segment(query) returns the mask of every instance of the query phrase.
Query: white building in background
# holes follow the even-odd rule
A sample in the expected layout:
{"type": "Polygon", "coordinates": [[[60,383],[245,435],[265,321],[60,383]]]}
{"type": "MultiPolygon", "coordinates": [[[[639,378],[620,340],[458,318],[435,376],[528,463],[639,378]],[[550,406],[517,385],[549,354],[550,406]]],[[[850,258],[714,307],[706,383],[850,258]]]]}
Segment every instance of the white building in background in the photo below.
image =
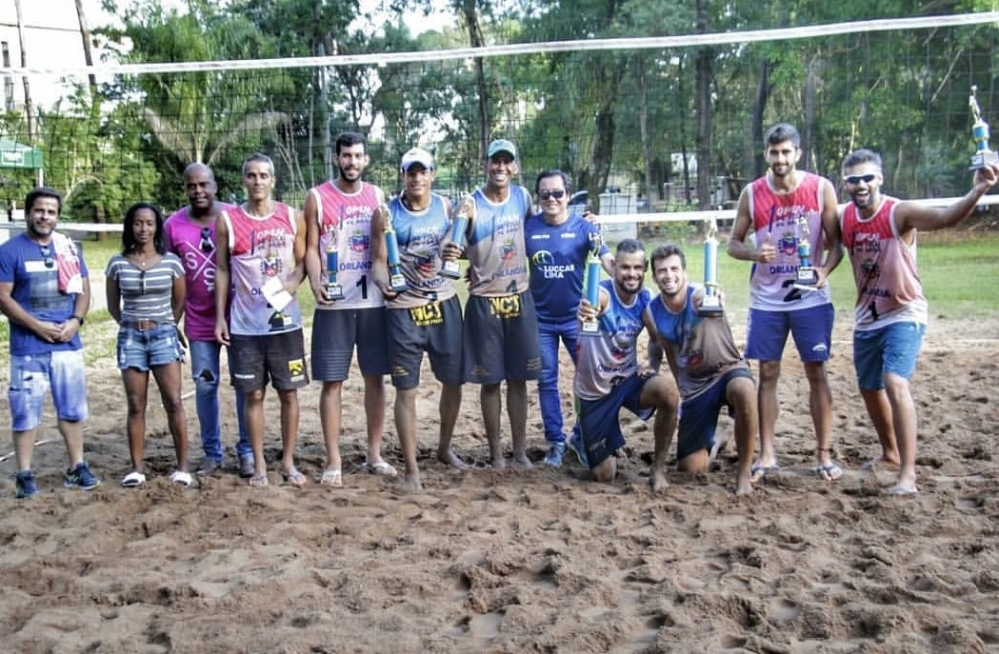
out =
{"type": "MultiPolygon", "coordinates": [[[[65,69],[85,66],[84,50],[75,0],[20,0],[28,68],[65,69]]],[[[0,0],[0,68],[21,67],[21,53],[14,0],[0,0]]],[[[46,74],[32,74],[29,78],[32,100],[36,108],[50,109],[64,96],[71,92],[73,80],[65,80],[60,75],[46,74]]],[[[24,108],[24,89],[22,76],[0,72],[0,109],[7,111],[24,108]]],[[[87,21],[91,30],[108,23],[109,18],[100,7],[100,0],[82,0],[87,21]]]]}

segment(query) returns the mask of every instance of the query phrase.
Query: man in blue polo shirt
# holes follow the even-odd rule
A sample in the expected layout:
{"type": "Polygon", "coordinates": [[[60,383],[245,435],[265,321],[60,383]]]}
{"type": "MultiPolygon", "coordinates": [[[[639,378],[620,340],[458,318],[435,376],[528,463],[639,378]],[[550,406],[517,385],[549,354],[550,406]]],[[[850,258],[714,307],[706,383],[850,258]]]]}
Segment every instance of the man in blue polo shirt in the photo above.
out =
{"type": "Polygon", "coordinates": [[[8,395],[16,463],[15,490],[17,498],[27,498],[40,493],[30,466],[46,395],[51,391],[59,428],[69,454],[70,466],[64,477],[64,486],[89,490],[101,485],[84,460],[82,427],[88,413],[82,345],[78,332],[83,323],[90,304],[90,291],[87,268],[72,240],[56,232],[62,206],[60,194],[49,187],[39,187],[28,193],[25,203],[26,231],[0,246],[0,310],[10,321],[10,383],[8,395]]]}
{"type": "Polygon", "coordinates": [[[541,354],[541,376],[538,382],[539,401],[548,449],[544,464],[560,467],[566,450],[566,443],[558,384],[560,340],[576,363],[579,326],[577,312],[581,298],[586,261],[592,249],[597,249],[602,265],[609,275],[613,274],[613,257],[606,246],[601,243],[599,226],[578,215],[569,215],[568,204],[571,191],[567,173],[555,169],[542,172],[535,182],[535,192],[541,212],[527,219],[525,226],[525,239],[530,271],[529,285],[536,306],[541,354]]]}

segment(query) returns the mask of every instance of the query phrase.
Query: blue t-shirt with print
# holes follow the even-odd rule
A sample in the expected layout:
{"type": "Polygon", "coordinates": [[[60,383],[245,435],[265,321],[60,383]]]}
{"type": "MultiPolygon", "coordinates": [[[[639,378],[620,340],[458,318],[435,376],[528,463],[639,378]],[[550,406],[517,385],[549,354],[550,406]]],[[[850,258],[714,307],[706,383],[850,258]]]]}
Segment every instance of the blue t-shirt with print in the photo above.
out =
{"type": "MultiPolygon", "coordinates": [[[[59,292],[58,268],[55,262],[54,243],[50,243],[48,255],[43,254],[43,247],[22,233],[0,246],[0,283],[13,283],[12,298],[28,313],[40,320],[59,323],[69,320],[74,313],[77,295],[59,292]]],[[[40,338],[32,331],[10,322],[10,354],[16,356],[38,355],[55,351],[80,349],[82,344],[78,333],[66,343],[50,343],[40,338]]],[[[80,264],[82,278],[89,277],[86,266],[81,255],[80,264]]]]}

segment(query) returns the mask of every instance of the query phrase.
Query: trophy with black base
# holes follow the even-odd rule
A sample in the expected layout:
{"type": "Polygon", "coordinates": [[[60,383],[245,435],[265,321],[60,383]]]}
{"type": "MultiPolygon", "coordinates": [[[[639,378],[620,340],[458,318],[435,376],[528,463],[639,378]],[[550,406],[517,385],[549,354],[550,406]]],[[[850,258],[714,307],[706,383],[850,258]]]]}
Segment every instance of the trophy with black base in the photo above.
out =
{"type": "Polygon", "coordinates": [[[806,216],[803,215],[798,218],[799,232],[797,242],[797,253],[799,260],[799,265],[795,282],[794,287],[800,290],[815,290],[818,280],[818,275],[812,263],[811,257],[810,232],[806,216]]]}
{"type": "Polygon", "coordinates": [[[342,300],[344,297],[342,286],[337,282],[338,262],[338,253],[337,230],[334,228],[329,231],[329,238],[326,249],[326,257],[327,279],[325,286],[326,297],[330,300],[342,300]]]}
{"type": "Polygon", "coordinates": [[[969,106],[975,119],[972,128],[972,135],[977,147],[976,153],[972,156],[970,170],[979,170],[999,161],[999,155],[990,149],[989,144],[990,133],[989,126],[983,119],[981,115],[981,110],[976,98],[977,86],[972,85],[969,100],[969,106]]]}
{"type": "Polygon", "coordinates": [[[389,271],[389,290],[395,293],[400,293],[409,288],[401,269],[401,262],[397,237],[392,225],[392,216],[388,205],[382,204],[379,209],[383,214],[385,222],[384,236],[387,254],[387,260],[389,271]]]}
{"type": "MultiPolygon", "coordinates": [[[[602,238],[599,232],[590,234],[589,251],[586,263],[585,276],[585,298],[589,304],[599,311],[599,286],[602,264],[599,255],[602,243],[602,238]]],[[[583,336],[595,336],[600,334],[600,322],[596,319],[584,321],[579,332],[583,336]]]]}
{"type": "MultiPolygon", "coordinates": [[[[468,194],[460,201],[452,225],[450,241],[463,250],[466,246],[467,234],[468,227],[471,220],[471,212],[474,201],[472,194],[468,194]]],[[[439,275],[452,279],[460,279],[461,275],[459,261],[457,259],[444,261],[439,275]]]]}
{"type": "Polygon", "coordinates": [[[704,316],[717,316],[723,313],[719,288],[717,280],[717,268],[718,242],[716,238],[717,230],[716,221],[712,219],[709,225],[707,235],[704,242],[704,283],[705,291],[697,314],[704,316]]]}

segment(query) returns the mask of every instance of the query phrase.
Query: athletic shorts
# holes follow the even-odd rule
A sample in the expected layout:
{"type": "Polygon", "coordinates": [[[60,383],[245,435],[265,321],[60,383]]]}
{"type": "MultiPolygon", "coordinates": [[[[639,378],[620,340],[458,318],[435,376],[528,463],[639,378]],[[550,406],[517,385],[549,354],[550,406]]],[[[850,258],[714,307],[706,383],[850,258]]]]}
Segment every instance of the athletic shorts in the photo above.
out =
{"type": "Polygon", "coordinates": [[[748,368],[736,368],[725,373],[709,387],[692,399],[684,399],[681,404],[677,446],[677,459],[681,460],[701,450],[710,450],[715,443],[715,435],[720,408],[728,406],[730,416],[734,409],[727,401],[727,386],[733,379],[743,378],[754,379],[748,368]]]}
{"type": "Polygon", "coordinates": [[[459,301],[456,296],[444,301],[433,302],[415,308],[387,308],[389,355],[391,369],[392,383],[397,389],[406,390],[414,388],[419,384],[423,353],[427,352],[435,378],[444,384],[457,385],[463,384],[462,351],[463,320],[459,301]]]}
{"type": "Polygon", "coordinates": [[[11,413],[11,429],[15,432],[31,431],[41,424],[46,395],[51,391],[57,419],[74,422],[88,418],[87,388],[85,378],[85,367],[81,350],[60,350],[44,354],[30,355],[12,355],[10,359],[10,381],[7,394],[11,413]]]}
{"type": "Polygon", "coordinates": [[[927,325],[914,322],[898,322],[878,329],[854,332],[854,364],[860,390],[881,390],[885,388],[884,375],[890,373],[910,380],[914,372],[927,325]]]}
{"type": "Polygon", "coordinates": [[[505,380],[520,381],[538,380],[541,372],[541,360],[537,319],[533,299],[529,291],[518,294],[500,297],[469,296],[466,304],[463,354],[466,382],[481,384],[496,384],[505,380]]]}
{"type": "Polygon", "coordinates": [[[746,358],[764,361],[780,361],[782,357],[788,333],[791,333],[802,361],[807,362],[823,362],[829,360],[831,345],[831,337],[834,318],[834,306],[830,303],[824,305],[791,311],[771,311],[750,309],[747,334],[746,358]]]}
{"type": "Polygon", "coordinates": [[[183,352],[178,337],[177,327],[172,323],[162,323],[149,330],[141,330],[127,326],[120,326],[117,341],[117,353],[118,369],[123,370],[131,368],[146,372],[152,368],[183,360],[183,352]]]}
{"type": "Polygon", "coordinates": [[[655,411],[654,407],[643,408],[640,403],[641,394],[645,384],[656,375],[644,377],[635,374],[614,386],[608,395],[598,400],[587,400],[576,397],[577,419],[590,468],[594,469],[626,443],[620,428],[619,413],[622,407],[626,408],[643,420],[648,420],[655,411]]]}
{"type": "Polygon", "coordinates": [[[232,385],[236,390],[246,393],[263,389],[269,381],[277,391],[293,390],[307,385],[309,381],[305,363],[303,330],[300,328],[295,330],[276,334],[256,335],[232,335],[230,339],[231,363],[230,369],[232,385]]]}
{"type": "Polygon", "coordinates": [[[365,376],[382,376],[390,373],[386,327],[386,309],[382,307],[357,309],[316,310],[313,318],[311,349],[313,378],[319,381],[343,381],[348,378],[355,346],[361,374],[365,376]]]}

